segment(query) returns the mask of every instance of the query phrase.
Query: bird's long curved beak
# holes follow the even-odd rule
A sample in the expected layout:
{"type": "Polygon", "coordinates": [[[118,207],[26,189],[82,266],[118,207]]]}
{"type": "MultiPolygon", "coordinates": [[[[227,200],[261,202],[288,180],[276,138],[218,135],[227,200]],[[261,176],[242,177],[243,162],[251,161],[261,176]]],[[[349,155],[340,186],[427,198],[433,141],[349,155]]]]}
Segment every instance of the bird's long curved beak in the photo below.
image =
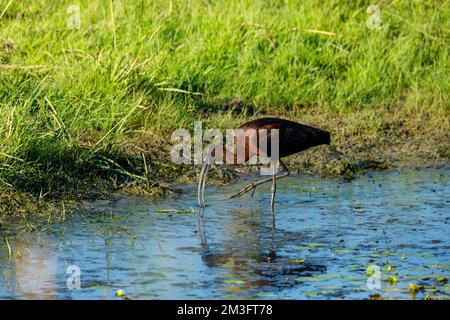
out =
{"type": "Polygon", "coordinates": [[[204,195],[204,191],[207,177],[209,166],[209,162],[206,160],[203,165],[199,176],[198,189],[198,203],[201,208],[205,207],[204,195]]]}

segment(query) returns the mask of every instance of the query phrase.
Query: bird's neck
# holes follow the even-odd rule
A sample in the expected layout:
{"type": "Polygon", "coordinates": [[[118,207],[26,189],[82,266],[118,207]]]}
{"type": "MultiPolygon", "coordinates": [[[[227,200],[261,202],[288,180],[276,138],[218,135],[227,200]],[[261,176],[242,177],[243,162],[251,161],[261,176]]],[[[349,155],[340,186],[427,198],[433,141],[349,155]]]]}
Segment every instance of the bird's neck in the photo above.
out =
{"type": "Polygon", "coordinates": [[[237,164],[237,157],[236,152],[231,150],[225,145],[221,146],[218,146],[213,149],[211,153],[213,162],[217,164],[221,160],[223,164],[227,164],[232,165],[237,164]]]}

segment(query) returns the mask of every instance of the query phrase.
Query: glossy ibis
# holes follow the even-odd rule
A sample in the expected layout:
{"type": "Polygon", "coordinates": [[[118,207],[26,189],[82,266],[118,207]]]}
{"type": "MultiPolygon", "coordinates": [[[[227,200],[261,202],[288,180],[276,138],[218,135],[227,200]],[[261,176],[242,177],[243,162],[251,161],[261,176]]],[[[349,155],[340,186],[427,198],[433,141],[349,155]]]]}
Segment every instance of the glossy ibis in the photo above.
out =
{"type": "Polygon", "coordinates": [[[217,160],[221,158],[229,164],[238,165],[246,162],[255,155],[268,157],[276,167],[280,164],[285,172],[278,176],[275,168],[271,177],[253,182],[231,197],[232,198],[239,197],[250,191],[254,192],[257,186],[264,183],[272,181],[272,189],[271,206],[273,209],[276,190],[276,180],[290,175],[290,171],[281,158],[286,157],[315,146],[330,143],[330,133],[323,130],[291,121],[277,118],[261,118],[247,122],[240,126],[238,131],[245,136],[243,139],[238,139],[236,134],[234,152],[223,146],[223,152],[217,154],[213,151],[210,157],[205,159],[199,178],[198,189],[198,202],[200,207],[204,207],[205,203],[204,198],[204,190],[209,166],[212,160],[217,160]],[[278,129],[278,137],[279,153],[278,157],[272,157],[266,150],[271,150],[271,130],[278,129]],[[267,148],[261,148],[261,138],[266,139],[267,148]],[[245,150],[245,155],[239,159],[237,150],[245,150]],[[250,138],[251,134],[255,135],[256,132],[256,139],[250,138]],[[262,129],[266,129],[267,134],[263,135],[262,129]]]}

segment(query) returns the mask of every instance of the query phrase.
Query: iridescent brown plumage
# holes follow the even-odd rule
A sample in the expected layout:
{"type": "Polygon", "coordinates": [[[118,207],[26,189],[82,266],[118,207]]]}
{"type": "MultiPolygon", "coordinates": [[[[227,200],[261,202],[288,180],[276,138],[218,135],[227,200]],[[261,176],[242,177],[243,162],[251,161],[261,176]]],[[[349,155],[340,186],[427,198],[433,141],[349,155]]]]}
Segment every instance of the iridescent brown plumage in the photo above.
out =
{"type": "MultiPolygon", "coordinates": [[[[323,144],[330,144],[330,136],[329,132],[309,126],[283,119],[275,118],[261,118],[259,119],[253,120],[243,124],[238,128],[244,130],[255,129],[257,132],[262,129],[266,129],[270,130],[275,129],[279,129],[279,157],[283,158],[315,146],[323,144]]],[[[268,139],[270,147],[270,135],[268,139]]]]}
{"type": "MultiPolygon", "coordinates": [[[[272,177],[260,180],[248,185],[231,198],[239,197],[248,192],[256,189],[258,185],[268,182],[272,179],[272,196],[271,205],[273,208],[276,189],[276,180],[288,176],[290,173],[287,167],[281,159],[315,146],[330,143],[330,133],[323,130],[291,121],[277,118],[260,118],[243,124],[239,128],[243,134],[251,131],[256,133],[258,139],[236,139],[235,142],[236,147],[232,152],[224,147],[222,154],[218,155],[213,154],[213,161],[221,157],[229,164],[241,164],[247,161],[254,156],[269,156],[273,162],[279,162],[286,172],[284,174],[277,176],[275,170],[272,177]],[[270,153],[265,150],[271,150],[271,136],[270,131],[274,129],[278,129],[279,153],[279,157],[273,157],[270,153]],[[260,133],[262,129],[268,130],[267,139],[267,148],[264,150],[255,142],[260,140],[260,133]],[[237,157],[237,151],[241,148],[245,149],[245,156],[237,157]]],[[[203,196],[209,163],[206,160],[200,174],[198,193],[198,201],[200,206],[204,207],[204,196],[203,196]]]]}

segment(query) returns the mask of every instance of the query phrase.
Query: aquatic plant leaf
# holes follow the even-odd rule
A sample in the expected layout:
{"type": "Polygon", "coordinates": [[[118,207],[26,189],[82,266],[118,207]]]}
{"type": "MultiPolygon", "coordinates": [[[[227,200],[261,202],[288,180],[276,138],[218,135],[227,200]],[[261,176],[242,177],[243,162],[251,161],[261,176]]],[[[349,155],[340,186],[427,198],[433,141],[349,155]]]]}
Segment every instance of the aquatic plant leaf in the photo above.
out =
{"type": "Polygon", "coordinates": [[[228,279],[224,280],[224,283],[229,284],[237,284],[242,285],[240,284],[245,284],[245,281],[237,279],[228,279]]]}
{"type": "Polygon", "coordinates": [[[118,289],[115,294],[117,297],[123,297],[125,295],[124,290],[120,289],[118,289]]]}
{"type": "Polygon", "coordinates": [[[295,259],[290,261],[293,263],[304,263],[307,261],[304,259],[295,259]]]}
{"type": "Polygon", "coordinates": [[[397,277],[389,275],[388,274],[387,279],[389,284],[394,285],[396,284],[398,280],[397,277]]]}

